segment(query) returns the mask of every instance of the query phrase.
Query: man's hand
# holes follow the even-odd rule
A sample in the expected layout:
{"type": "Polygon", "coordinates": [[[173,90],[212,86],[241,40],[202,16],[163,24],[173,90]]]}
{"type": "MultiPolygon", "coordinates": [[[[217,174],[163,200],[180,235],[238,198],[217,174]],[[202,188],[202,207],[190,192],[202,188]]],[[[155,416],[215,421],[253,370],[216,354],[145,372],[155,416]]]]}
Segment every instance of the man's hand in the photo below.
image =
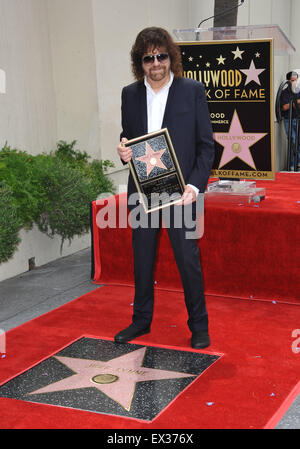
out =
{"type": "Polygon", "coordinates": [[[132,156],[132,151],[130,147],[125,147],[124,144],[129,140],[123,137],[120,143],[117,148],[117,151],[121,159],[126,163],[127,163],[131,160],[132,156]]]}
{"type": "Polygon", "coordinates": [[[196,193],[194,189],[191,186],[187,185],[181,198],[181,201],[175,204],[178,205],[186,205],[196,201],[196,193]]]}

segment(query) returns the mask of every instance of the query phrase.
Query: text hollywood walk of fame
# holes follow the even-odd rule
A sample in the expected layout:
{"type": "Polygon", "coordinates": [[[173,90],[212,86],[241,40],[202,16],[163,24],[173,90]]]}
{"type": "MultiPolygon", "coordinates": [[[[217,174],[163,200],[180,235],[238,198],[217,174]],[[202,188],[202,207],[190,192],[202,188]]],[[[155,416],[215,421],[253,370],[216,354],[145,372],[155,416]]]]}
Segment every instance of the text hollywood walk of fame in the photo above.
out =
{"type": "Polygon", "coordinates": [[[251,51],[250,62],[244,62],[243,55],[246,50],[240,50],[238,46],[233,50],[227,50],[228,54],[225,58],[222,54],[213,56],[211,52],[205,55],[199,53],[202,49],[197,47],[183,45],[184,49],[182,51],[184,66],[184,76],[188,78],[193,78],[203,83],[206,89],[207,101],[220,100],[266,100],[266,90],[261,84],[260,75],[266,71],[266,67],[262,67],[258,68],[255,60],[259,61],[261,57],[261,52],[255,51],[251,51]]]}

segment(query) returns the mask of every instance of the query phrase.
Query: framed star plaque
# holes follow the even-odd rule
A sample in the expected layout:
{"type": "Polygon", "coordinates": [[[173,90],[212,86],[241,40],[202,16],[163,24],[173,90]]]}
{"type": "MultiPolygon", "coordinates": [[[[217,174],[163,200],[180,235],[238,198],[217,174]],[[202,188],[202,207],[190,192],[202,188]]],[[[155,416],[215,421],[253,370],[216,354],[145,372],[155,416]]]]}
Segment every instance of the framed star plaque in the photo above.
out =
{"type": "Polygon", "coordinates": [[[124,145],[131,148],[133,153],[129,166],[143,205],[145,212],[149,213],[162,208],[170,206],[180,201],[185,188],[184,180],[167,128],[127,141],[124,145]]]}
{"type": "Polygon", "coordinates": [[[212,177],[260,180],[275,179],[274,149],[273,86],[273,39],[235,40],[223,40],[187,42],[180,42],[179,46],[181,50],[184,76],[202,82],[204,86],[212,125],[215,144],[215,158],[211,173],[212,177]]]}

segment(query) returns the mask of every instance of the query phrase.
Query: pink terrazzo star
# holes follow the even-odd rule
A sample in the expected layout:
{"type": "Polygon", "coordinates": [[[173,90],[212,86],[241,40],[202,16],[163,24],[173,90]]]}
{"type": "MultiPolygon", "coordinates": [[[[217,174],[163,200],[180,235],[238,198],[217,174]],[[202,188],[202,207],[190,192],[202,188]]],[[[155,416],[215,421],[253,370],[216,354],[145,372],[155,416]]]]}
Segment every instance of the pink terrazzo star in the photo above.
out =
{"type": "Polygon", "coordinates": [[[143,367],[142,365],[146,350],[145,347],[117,357],[106,362],[76,358],[58,356],[54,357],[76,373],[66,378],[34,391],[28,394],[39,394],[65,390],[69,390],[94,387],[101,391],[128,411],[130,410],[137,382],[154,380],[193,377],[197,375],[143,367]]]}
{"type": "Polygon", "coordinates": [[[240,158],[242,160],[251,167],[256,170],[256,167],[254,162],[250,151],[250,147],[254,145],[258,141],[264,137],[268,133],[244,133],[237,113],[235,109],[233,116],[230,126],[229,132],[225,133],[218,132],[214,133],[214,140],[221,144],[224,148],[219,166],[219,168],[223,166],[232,160],[236,157],[240,158]]]}
{"type": "Polygon", "coordinates": [[[155,167],[159,167],[163,169],[167,169],[167,167],[162,163],[161,158],[166,149],[161,150],[157,151],[154,151],[148,143],[147,141],[146,143],[146,154],[143,156],[138,157],[135,159],[141,162],[146,163],[147,168],[147,177],[151,173],[154,168],[155,167]]]}

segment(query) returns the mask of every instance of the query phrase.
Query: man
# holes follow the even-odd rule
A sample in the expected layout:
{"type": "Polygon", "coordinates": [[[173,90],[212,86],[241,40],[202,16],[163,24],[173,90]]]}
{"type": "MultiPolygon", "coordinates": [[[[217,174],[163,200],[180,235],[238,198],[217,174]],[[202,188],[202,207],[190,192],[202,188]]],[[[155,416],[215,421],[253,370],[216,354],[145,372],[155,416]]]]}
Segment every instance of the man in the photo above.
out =
{"type": "MultiPolygon", "coordinates": [[[[290,105],[290,101],[294,95],[294,102],[292,103],[293,107],[292,112],[292,123],[291,130],[292,142],[290,158],[290,171],[300,170],[300,144],[297,143],[298,159],[297,163],[297,167],[295,167],[295,155],[293,149],[294,144],[295,146],[296,130],[296,125],[297,121],[298,113],[295,106],[295,102],[300,106],[300,92],[292,94],[292,85],[296,83],[299,75],[295,72],[289,72],[286,74],[286,78],[291,85],[282,91],[280,102],[281,100],[282,116],[283,116],[285,129],[287,136],[289,135],[289,125],[290,105]]],[[[300,134],[300,128],[299,131],[300,134]]]]}
{"type": "MultiPolygon", "coordinates": [[[[183,207],[189,204],[195,205],[197,194],[205,191],[214,157],[214,146],[211,126],[204,88],[199,82],[182,77],[182,71],[180,50],[166,31],[160,28],[152,27],[139,32],[131,52],[132,70],[137,81],[122,90],[122,126],[121,141],[117,149],[119,155],[123,163],[128,163],[133,155],[130,148],[123,146],[127,140],[167,127],[169,132],[186,185],[181,201],[183,207]]],[[[207,314],[198,245],[196,239],[186,239],[186,229],[184,223],[181,228],[174,227],[174,214],[177,206],[170,206],[170,224],[167,229],[183,285],[188,316],[188,325],[192,333],[191,346],[197,349],[207,347],[210,343],[207,314]]],[[[131,325],[114,336],[117,343],[124,343],[149,332],[153,314],[154,288],[153,274],[159,228],[149,227],[132,229],[132,238],[134,261],[135,295],[132,321],[131,325]]],[[[137,191],[130,173],[128,184],[128,198],[137,191]]]]}

